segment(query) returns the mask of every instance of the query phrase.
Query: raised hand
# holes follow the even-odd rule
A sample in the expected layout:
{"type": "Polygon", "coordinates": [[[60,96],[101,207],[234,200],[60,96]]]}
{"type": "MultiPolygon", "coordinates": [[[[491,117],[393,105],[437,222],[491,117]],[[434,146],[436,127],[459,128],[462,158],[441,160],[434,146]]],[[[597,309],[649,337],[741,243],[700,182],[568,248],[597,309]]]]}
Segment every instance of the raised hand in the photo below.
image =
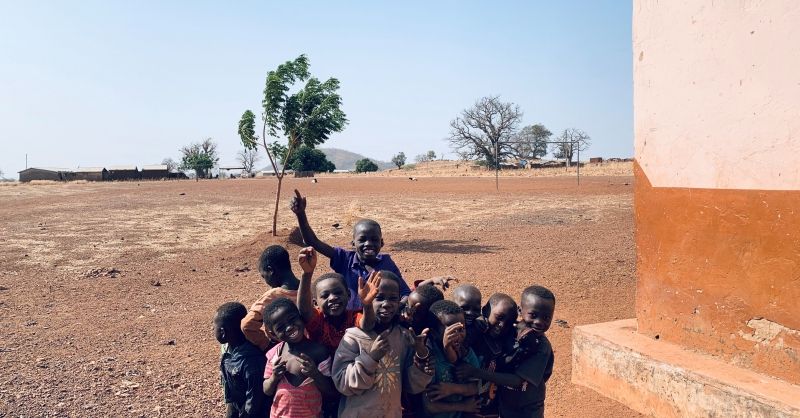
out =
{"type": "Polygon", "coordinates": [[[440,276],[442,277],[437,277],[430,279],[432,284],[435,286],[438,286],[442,288],[442,290],[447,290],[450,286],[450,282],[458,283],[460,281],[456,278],[451,276],[440,276]]]}
{"type": "Polygon", "coordinates": [[[317,254],[313,247],[308,247],[301,249],[298,259],[300,265],[304,273],[313,273],[315,269],[317,262],[317,254]]]}
{"type": "Polygon", "coordinates": [[[375,361],[379,361],[386,355],[389,350],[389,345],[388,338],[389,330],[387,330],[378,335],[378,336],[373,342],[368,353],[375,361]]]}
{"type": "Polygon", "coordinates": [[[457,345],[459,345],[463,342],[463,338],[465,333],[465,326],[461,323],[456,323],[447,327],[444,334],[443,339],[443,344],[444,348],[452,348],[458,352],[458,348],[457,345]]]}
{"type": "Polygon", "coordinates": [[[426,345],[426,340],[428,335],[430,331],[429,328],[425,328],[419,335],[416,335],[413,328],[408,328],[408,330],[413,339],[412,343],[414,347],[416,355],[420,357],[424,358],[428,357],[429,351],[426,345]]]}
{"type": "Polygon", "coordinates": [[[412,306],[406,306],[403,310],[400,315],[401,322],[408,324],[413,324],[415,314],[417,310],[422,305],[419,303],[417,303],[412,306]]]}
{"type": "Polygon", "coordinates": [[[286,361],[281,359],[276,362],[273,367],[272,373],[275,379],[281,379],[286,372],[287,368],[286,367],[286,361]]]}
{"type": "Polygon", "coordinates": [[[380,272],[372,270],[367,279],[365,280],[359,276],[358,283],[358,293],[363,305],[367,305],[371,304],[378,292],[378,287],[382,278],[380,272]]]}
{"type": "Polygon", "coordinates": [[[322,374],[318,369],[316,362],[304,353],[300,353],[297,359],[300,365],[300,371],[303,376],[307,377],[314,378],[322,374]]]}
{"type": "Polygon", "coordinates": [[[297,215],[304,214],[306,209],[306,198],[301,195],[299,191],[295,188],[295,196],[292,198],[290,206],[291,210],[297,215]]]}

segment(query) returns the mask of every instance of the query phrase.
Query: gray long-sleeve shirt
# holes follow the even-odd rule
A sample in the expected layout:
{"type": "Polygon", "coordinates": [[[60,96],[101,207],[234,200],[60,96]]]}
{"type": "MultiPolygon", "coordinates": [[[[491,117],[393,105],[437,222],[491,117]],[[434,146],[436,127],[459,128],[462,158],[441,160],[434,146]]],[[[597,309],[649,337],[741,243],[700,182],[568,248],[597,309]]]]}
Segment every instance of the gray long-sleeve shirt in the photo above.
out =
{"type": "Polygon", "coordinates": [[[408,342],[405,329],[395,326],[388,335],[389,351],[378,363],[367,354],[373,342],[378,336],[375,332],[365,332],[358,328],[351,328],[347,330],[335,354],[332,370],[332,375],[335,386],[343,394],[338,415],[343,418],[378,417],[401,417],[401,392],[405,390],[411,393],[421,393],[430,382],[432,378],[413,364],[414,349],[408,342]]]}

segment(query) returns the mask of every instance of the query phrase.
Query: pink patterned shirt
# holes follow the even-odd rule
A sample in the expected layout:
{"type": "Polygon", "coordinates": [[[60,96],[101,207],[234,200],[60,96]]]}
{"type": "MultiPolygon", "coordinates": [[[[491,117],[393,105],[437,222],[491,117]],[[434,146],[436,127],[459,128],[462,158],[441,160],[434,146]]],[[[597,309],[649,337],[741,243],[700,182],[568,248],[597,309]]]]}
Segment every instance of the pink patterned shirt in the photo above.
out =
{"type": "MultiPolygon", "coordinates": [[[[293,385],[283,376],[277,387],[270,413],[271,418],[291,417],[296,418],[316,418],[321,417],[322,395],[311,378],[307,378],[298,386],[293,385]]],[[[279,359],[285,342],[280,342],[266,353],[266,365],[264,375],[265,380],[272,376],[273,368],[279,359]]],[[[318,364],[318,370],[325,376],[331,376],[331,356],[318,364]]]]}

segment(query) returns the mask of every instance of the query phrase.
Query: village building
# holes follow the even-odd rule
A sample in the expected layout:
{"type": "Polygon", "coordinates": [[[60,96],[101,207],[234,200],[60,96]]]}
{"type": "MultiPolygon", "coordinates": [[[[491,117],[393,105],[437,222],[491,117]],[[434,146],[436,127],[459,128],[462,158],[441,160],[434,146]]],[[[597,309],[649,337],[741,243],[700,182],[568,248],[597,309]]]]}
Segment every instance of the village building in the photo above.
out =
{"type": "Polygon", "coordinates": [[[114,166],[108,167],[108,180],[114,181],[133,180],[137,180],[141,178],[141,176],[137,166],[133,165],[120,165],[118,166],[114,166]]]}
{"type": "Polygon", "coordinates": [[[154,180],[167,179],[171,177],[170,172],[167,165],[146,165],[142,167],[140,174],[141,179],[146,180],[154,180]]]}
{"type": "Polygon", "coordinates": [[[29,182],[35,180],[66,181],[72,174],[72,170],[63,168],[43,167],[32,167],[18,172],[20,182],[29,182]]]}
{"type": "Polygon", "coordinates": [[[105,168],[101,167],[84,167],[74,170],[74,180],[99,181],[104,181],[108,179],[108,172],[105,168]]]}

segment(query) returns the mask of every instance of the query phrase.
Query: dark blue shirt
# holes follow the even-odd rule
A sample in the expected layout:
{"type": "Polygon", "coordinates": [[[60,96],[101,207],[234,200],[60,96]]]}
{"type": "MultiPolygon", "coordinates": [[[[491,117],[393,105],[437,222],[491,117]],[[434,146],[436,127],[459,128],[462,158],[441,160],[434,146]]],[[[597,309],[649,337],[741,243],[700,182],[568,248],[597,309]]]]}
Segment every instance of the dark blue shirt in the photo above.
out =
{"type": "Polygon", "coordinates": [[[360,261],[355,251],[342,249],[344,248],[334,247],[334,255],[330,260],[330,266],[335,272],[343,275],[350,291],[351,296],[346,309],[351,310],[362,309],[362,304],[358,294],[358,281],[359,277],[366,279],[371,270],[386,270],[394,273],[401,279],[400,284],[400,296],[406,296],[410,293],[410,289],[403,279],[399,269],[388,254],[380,253],[376,256],[377,260],[376,265],[368,270],[366,265],[360,261]]]}
{"type": "Polygon", "coordinates": [[[267,411],[265,407],[265,397],[263,393],[264,372],[266,361],[265,355],[254,345],[246,341],[236,347],[230,347],[222,355],[220,366],[225,402],[231,404],[240,416],[267,416],[267,411]]]}
{"type": "Polygon", "coordinates": [[[498,369],[502,372],[515,374],[524,380],[522,388],[516,389],[500,385],[498,389],[499,408],[500,416],[506,418],[536,418],[543,417],[546,391],[546,383],[552,374],[554,356],[551,345],[546,336],[542,335],[535,347],[512,364],[501,365],[498,369]]]}

